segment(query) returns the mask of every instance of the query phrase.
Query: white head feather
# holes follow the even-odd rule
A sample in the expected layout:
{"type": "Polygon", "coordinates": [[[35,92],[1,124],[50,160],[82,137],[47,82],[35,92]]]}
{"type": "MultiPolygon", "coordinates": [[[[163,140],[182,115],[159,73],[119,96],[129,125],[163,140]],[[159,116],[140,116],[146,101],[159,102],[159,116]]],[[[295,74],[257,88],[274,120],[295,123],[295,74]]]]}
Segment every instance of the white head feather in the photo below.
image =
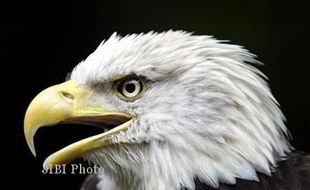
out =
{"type": "MultiPolygon", "coordinates": [[[[292,149],[286,139],[287,131],[283,122],[284,117],[266,83],[263,74],[249,63],[258,63],[248,51],[237,45],[224,44],[210,36],[198,36],[180,31],[169,31],[162,33],[133,34],[122,38],[114,34],[106,42],[101,44],[85,61],[76,66],[72,73],[71,78],[85,85],[101,84],[99,92],[93,97],[97,104],[117,110],[133,114],[137,118],[127,131],[114,136],[112,140],[120,146],[103,149],[89,154],[86,158],[105,169],[105,175],[115,182],[118,189],[179,189],[183,187],[194,189],[194,179],[197,178],[210,186],[217,187],[220,182],[234,184],[237,178],[252,180],[258,180],[256,171],[269,175],[278,160],[283,158],[292,149]],[[115,77],[131,75],[134,74],[145,78],[150,82],[147,90],[139,99],[133,102],[126,102],[115,96],[110,87],[115,77]]],[[[103,180],[99,187],[105,185],[103,180]]]]}

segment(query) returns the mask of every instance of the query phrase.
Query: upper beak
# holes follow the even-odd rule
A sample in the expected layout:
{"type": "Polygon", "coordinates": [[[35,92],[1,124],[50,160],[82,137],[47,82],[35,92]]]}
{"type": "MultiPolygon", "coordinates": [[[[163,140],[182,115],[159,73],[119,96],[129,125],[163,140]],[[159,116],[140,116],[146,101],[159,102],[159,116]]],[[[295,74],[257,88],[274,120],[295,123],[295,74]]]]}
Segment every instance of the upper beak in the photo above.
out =
{"type": "Polygon", "coordinates": [[[67,163],[80,156],[88,152],[111,145],[112,143],[109,137],[114,134],[118,133],[121,131],[126,130],[132,121],[132,117],[128,113],[115,112],[111,111],[106,108],[98,106],[91,101],[92,90],[88,87],[79,85],[74,81],[69,81],[64,83],[47,88],[38,94],[31,102],[26,112],[24,122],[24,134],[28,145],[32,153],[36,155],[33,138],[37,130],[41,127],[55,125],[61,123],[84,123],[97,126],[98,125],[119,125],[114,128],[106,132],[76,142],[62,149],[51,155],[45,160],[43,166],[45,170],[57,164],[67,163]]]}

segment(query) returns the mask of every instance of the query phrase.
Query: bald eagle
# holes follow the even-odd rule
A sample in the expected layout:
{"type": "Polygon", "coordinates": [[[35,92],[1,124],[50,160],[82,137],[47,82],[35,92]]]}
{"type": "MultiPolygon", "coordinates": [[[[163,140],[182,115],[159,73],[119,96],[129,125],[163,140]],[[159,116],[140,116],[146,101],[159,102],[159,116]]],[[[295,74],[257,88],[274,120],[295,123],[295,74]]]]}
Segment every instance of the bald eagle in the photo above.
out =
{"type": "Polygon", "coordinates": [[[105,132],[78,141],[52,154],[44,161],[43,168],[48,169],[58,164],[68,163],[80,157],[104,169],[104,174],[93,175],[85,181],[81,189],[116,190],[172,190],[217,189],[222,190],[251,189],[278,190],[282,189],[297,190],[310,189],[310,156],[293,148],[288,141],[289,133],[284,123],[285,118],[267,84],[265,75],[253,66],[260,61],[255,60],[255,56],[240,46],[224,43],[210,36],[193,34],[181,31],[169,31],[161,33],[153,32],[129,35],[124,37],[113,34],[106,42],[102,42],[92,54],[74,68],[67,82],[47,88],[37,95],[30,104],[25,114],[24,127],[25,138],[32,153],[36,155],[33,138],[37,130],[41,127],[70,123],[91,125],[104,128],[105,132]]]}

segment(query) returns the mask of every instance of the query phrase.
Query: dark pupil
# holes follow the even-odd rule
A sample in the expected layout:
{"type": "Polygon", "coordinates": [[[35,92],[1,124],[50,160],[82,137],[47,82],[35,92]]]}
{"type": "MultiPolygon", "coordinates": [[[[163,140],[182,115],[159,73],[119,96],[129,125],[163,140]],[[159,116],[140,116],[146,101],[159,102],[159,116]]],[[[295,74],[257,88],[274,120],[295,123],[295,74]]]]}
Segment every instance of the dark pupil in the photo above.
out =
{"type": "Polygon", "coordinates": [[[125,88],[128,93],[133,93],[135,90],[135,84],[131,83],[127,83],[129,84],[126,84],[125,88]]]}

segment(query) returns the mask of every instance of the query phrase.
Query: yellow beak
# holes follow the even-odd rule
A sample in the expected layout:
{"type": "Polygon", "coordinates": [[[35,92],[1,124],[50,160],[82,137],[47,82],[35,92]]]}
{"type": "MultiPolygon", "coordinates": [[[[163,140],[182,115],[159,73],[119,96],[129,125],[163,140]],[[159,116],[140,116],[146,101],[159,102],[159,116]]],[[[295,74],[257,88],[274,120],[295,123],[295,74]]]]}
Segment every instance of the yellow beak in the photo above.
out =
{"type": "Polygon", "coordinates": [[[35,148],[33,139],[36,132],[40,127],[56,125],[62,123],[76,123],[94,125],[96,126],[101,125],[119,125],[108,131],[79,141],[78,141],[62,149],[51,155],[44,161],[43,168],[48,169],[58,164],[62,164],[67,163],[84,154],[92,151],[112,145],[112,143],[109,137],[121,131],[126,130],[132,121],[132,117],[126,113],[116,112],[110,111],[103,107],[97,105],[91,100],[92,90],[88,87],[79,85],[74,81],[69,81],[64,83],[47,88],[38,94],[31,102],[26,112],[24,122],[24,134],[29,147],[34,156],[36,156],[35,148]]]}

